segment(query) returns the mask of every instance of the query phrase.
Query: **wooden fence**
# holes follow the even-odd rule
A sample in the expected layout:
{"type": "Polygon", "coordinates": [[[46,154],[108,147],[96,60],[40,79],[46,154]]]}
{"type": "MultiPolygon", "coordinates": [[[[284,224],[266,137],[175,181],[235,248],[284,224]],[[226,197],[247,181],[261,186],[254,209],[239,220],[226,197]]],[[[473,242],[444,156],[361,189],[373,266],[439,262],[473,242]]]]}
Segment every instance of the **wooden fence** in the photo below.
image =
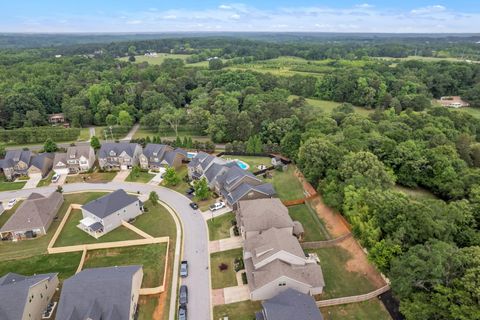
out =
{"type": "Polygon", "coordinates": [[[389,285],[385,285],[385,286],[366,294],[337,298],[325,300],[316,301],[317,306],[320,307],[332,306],[345,304],[361,302],[369,300],[376,297],[389,290],[390,290],[390,286],[389,285]]]}
{"type": "Polygon", "coordinates": [[[319,241],[305,242],[301,243],[301,247],[304,249],[313,249],[330,247],[334,246],[348,238],[352,237],[352,233],[348,233],[346,234],[341,236],[334,239],[329,240],[319,241]]]}

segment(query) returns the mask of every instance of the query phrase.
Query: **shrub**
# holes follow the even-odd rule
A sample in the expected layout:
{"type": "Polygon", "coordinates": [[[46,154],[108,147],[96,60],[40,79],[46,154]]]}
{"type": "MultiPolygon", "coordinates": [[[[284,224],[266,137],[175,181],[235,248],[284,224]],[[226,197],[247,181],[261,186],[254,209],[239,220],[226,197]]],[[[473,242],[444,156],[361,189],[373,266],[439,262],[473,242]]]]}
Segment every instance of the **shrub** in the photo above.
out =
{"type": "Polygon", "coordinates": [[[224,271],[228,269],[228,265],[224,263],[222,263],[219,265],[219,269],[220,271],[224,271]]]}

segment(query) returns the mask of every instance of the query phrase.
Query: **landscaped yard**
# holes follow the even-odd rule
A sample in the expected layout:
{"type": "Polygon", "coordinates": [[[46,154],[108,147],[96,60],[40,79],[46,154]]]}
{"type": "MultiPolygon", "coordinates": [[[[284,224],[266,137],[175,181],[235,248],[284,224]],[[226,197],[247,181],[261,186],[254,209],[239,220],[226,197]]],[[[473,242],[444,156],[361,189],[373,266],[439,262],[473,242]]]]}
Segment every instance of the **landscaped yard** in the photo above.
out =
{"type": "Polygon", "coordinates": [[[207,223],[209,231],[209,241],[222,239],[231,237],[229,231],[232,226],[232,222],[235,218],[235,213],[231,212],[209,220],[207,223]]]}
{"type": "Polygon", "coordinates": [[[250,320],[255,319],[255,313],[262,309],[260,301],[253,301],[247,300],[249,301],[244,301],[236,303],[224,305],[214,306],[213,311],[213,319],[223,319],[223,317],[228,317],[229,320],[250,320]]]}
{"type": "Polygon", "coordinates": [[[319,258],[325,281],[324,295],[322,295],[322,299],[326,299],[363,294],[370,292],[376,289],[365,275],[355,272],[351,272],[347,270],[347,263],[350,258],[350,253],[344,249],[338,246],[333,247],[311,250],[305,250],[308,252],[316,252],[319,258]]]}
{"type": "Polygon", "coordinates": [[[380,300],[375,298],[368,301],[357,303],[348,304],[329,307],[325,307],[320,309],[323,315],[324,319],[335,320],[369,320],[373,319],[378,320],[390,320],[391,318],[388,312],[385,308],[380,300]]]}
{"type": "Polygon", "coordinates": [[[143,239],[138,234],[123,226],[121,226],[109,232],[98,239],[95,238],[84,231],[77,227],[79,221],[83,218],[81,210],[77,209],[73,209],[63,229],[54,245],[56,247],[86,244],[100,243],[117,241],[128,240],[143,239]]]}
{"type": "Polygon", "coordinates": [[[168,186],[162,181],[160,185],[169,188],[178,192],[184,194],[190,186],[188,182],[185,181],[188,174],[188,170],[186,166],[182,165],[180,168],[176,169],[177,174],[179,178],[179,182],[177,185],[173,186],[168,186]]]}
{"type": "Polygon", "coordinates": [[[211,273],[212,289],[216,289],[234,286],[237,286],[236,274],[234,268],[234,263],[235,259],[242,256],[242,248],[227,251],[219,252],[215,253],[211,255],[211,273]],[[227,264],[227,269],[222,271],[219,268],[221,264],[227,264]]]}
{"type": "Polygon", "coordinates": [[[288,208],[290,216],[294,220],[301,222],[303,227],[305,231],[304,241],[319,241],[328,239],[328,235],[326,235],[326,230],[323,224],[316,214],[316,213],[305,204],[300,205],[292,206],[288,208]]]}
{"type": "Polygon", "coordinates": [[[43,179],[41,180],[40,181],[37,185],[37,187],[49,186],[51,183],[52,178],[55,173],[53,170],[43,179]]]}
{"type": "Polygon", "coordinates": [[[225,155],[221,157],[227,160],[232,160],[237,159],[242,161],[248,164],[249,166],[248,170],[252,172],[255,172],[259,170],[258,167],[259,165],[263,165],[267,167],[271,167],[271,158],[267,157],[247,156],[227,155],[225,155]]]}
{"type": "Polygon", "coordinates": [[[53,255],[44,254],[26,258],[10,260],[4,259],[2,256],[2,263],[0,263],[0,277],[9,272],[13,272],[25,275],[29,275],[45,273],[59,273],[59,278],[62,280],[71,276],[75,273],[81,258],[82,252],[73,252],[74,253],[51,254],[53,255]]]}
{"type": "Polygon", "coordinates": [[[142,283],[142,287],[147,288],[156,287],[162,285],[164,273],[167,243],[162,243],[160,244],[155,244],[127,247],[103,249],[99,250],[88,250],[86,258],[83,268],[107,267],[112,266],[143,265],[143,270],[144,274],[142,283]]]}
{"type": "Polygon", "coordinates": [[[1,180],[0,178],[0,192],[2,191],[6,191],[22,189],[26,183],[26,181],[16,182],[10,182],[6,181],[2,178],[1,180]]]}
{"type": "Polygon", "coordinates": [[[276,192],[278,197],[282,200],[291,200],[300,199],[305,197],[303,188],[301,183],[295,174],[295,167],[291,163],[286,171],[282,171],[274,170],[270,171],[272,178],[264,179],[268,182],[272,183],[276,192]]]}
{"type": "Polygon", "coordinates": [[[175,240],[176,228],[175,223],[171,215],[163,205],[159,204],[153,206],[151,202],[147,201],[144,205],[148,210],[148,211],[137,217],[133,223],[134,226],[149,234],[154,237],[158,237],[169,236],[171,240],[175,240]]]}
{"type": "Polygon", "coordinates": [[[7,221],[14,213],[23,201],[24,200],[19,200],[14,206],[14,207],[8,210],[5,210],[0,216],[0,229],[7,221]]]}
{"type": "Polygon", "coordinates": [[[131,171],[129,175],[125,180],[125,181],[129,182],[133,182],[146,183],[150,181],[155,175],[144,171],[140,171],[136,173],[133,171],[131,171]]]}
{"type": "Polygon", "coordinates": [[[105,182],[109,182],[116,176],[117,172],[111,171],[113,172],[100,172],[86,173],[74,175],[69,175],[66,180],[66,183],[72,183],[85,182],[94,183],[105,182]]]}

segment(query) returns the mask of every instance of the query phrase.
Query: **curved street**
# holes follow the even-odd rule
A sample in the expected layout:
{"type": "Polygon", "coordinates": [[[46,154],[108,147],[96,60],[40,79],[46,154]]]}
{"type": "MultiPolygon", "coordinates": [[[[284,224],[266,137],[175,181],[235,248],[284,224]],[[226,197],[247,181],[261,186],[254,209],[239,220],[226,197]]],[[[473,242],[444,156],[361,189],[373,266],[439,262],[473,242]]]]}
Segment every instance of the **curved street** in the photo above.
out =
{"type": "MultiPolygon", "coordinates": [[[[74,192],[85,192],[99,190],[112,191],[118,189],[123,189],[128,192],[147,194],[154,190],[158,195],[160,201],[164,202],[176,212],[181,220],[183,236],[183,250],[180,255],[182,260],[187,260],[189,264],[189,277],[179,280],[189,287],[189,298],[188,309],[189,319],[200,320],[211,320],[210,281],[209,259],[208,244],[208,236],[206,224],[202,216],[199,212],[195,213],[189,205],[190,201],[187,197],[177,192],[167,188],[145,184],[125,182],[109,182],[107,183],[78,183],[66,184],[62,187],[65,193],[74,192]]],[[[41,187],[39,188],[0,192],[0,200],[8,200],[12,198],[25,198],[34,192],[47,195],[54,191],[56,187],[41,187]]],[[[172,298],[170,304],[170,320],[174,319],[176,308],[176,294],[177,290],[171,290],[172,298]]],[[[178,274],[178,270],[174,269],[174,279],[178,274]]],[[[171,282],[175,285],[175,280],[171,282]]]]}

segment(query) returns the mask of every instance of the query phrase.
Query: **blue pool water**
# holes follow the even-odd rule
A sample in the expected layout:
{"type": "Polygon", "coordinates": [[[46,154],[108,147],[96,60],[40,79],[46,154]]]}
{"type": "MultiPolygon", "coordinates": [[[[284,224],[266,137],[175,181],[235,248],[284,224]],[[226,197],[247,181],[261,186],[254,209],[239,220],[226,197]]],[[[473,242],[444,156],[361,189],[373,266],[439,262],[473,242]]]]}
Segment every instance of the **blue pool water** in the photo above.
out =
{"type": "Polygon", "coordinates": [[[246,163],[240,160],[236,159],[237,160],[234,160],[241,169],[246,170],[249,168],[249,165],[246,163]]]}

